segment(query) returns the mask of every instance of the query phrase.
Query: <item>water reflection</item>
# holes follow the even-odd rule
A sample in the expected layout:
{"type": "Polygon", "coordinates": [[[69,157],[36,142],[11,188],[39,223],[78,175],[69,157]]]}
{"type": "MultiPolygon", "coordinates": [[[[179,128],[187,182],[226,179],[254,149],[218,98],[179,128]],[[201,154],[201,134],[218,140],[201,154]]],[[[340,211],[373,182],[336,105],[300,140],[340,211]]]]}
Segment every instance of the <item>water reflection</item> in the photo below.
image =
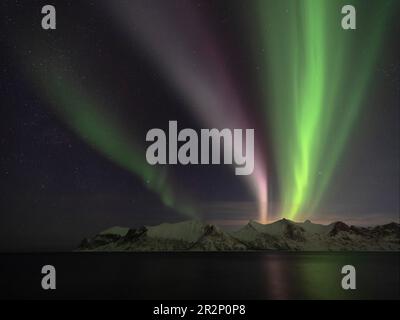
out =
{"type": "Polygon", "coordinates": [[[265,279],[266,277],[265,286],[265,298],[270,299],[288,299],[290,296],[289,290],[290,274],[291,270],[288,270],[288,266],[284,261],[281,256],[277,255],[266,255],[263,261],[263,263],[265,270],[265,279]]]}
{"type": "Polygon", "coordinates": [[[264,273],[262,299],[371,299],[400,298],[400,264],[399,253],[281,253],[277,254],[261,254],[264,273]],[[342,267],[349,264],[356,268],[356,280],[357,286],[356,290],[344,290],[341,286],[341,282],[344,275],[341,272],[342,267]]]}
{"type": "Polygon", "coordinates": [[[7,292],[6,298],[18,297],[33,298],[47,297],[48,293],[35,284],[41,275],[37,273],[37,267],[46,264],[50,261],[57,266],[57,290],[50,295],[54,298],[86,298],[151,299],[336,299],[400,299],[400,266],[399,253],[265,253],[260,252],[212,253],[173,253],[105,253],[49,254],[37,255],[27,254],[2,256],[1,272],[10,276],[0,281],[0,287],[13,289],[2,291],[7,292]],[[341,287],[341,267],[347,263],[356,267],[357,289],[344,291],[341,287]],[[13,279],[20,279],[17,285],[13,279]]]}

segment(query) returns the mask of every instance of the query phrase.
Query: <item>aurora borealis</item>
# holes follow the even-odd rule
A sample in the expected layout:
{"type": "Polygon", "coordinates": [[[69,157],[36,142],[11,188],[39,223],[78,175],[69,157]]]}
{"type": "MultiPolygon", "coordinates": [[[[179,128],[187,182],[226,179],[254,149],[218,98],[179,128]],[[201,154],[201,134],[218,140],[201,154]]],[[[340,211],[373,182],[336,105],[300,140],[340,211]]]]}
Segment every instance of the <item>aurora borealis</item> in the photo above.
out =
{"type": "Polygon", "coordinates": [[[368,37],[360,37],[357,32],[347,32],[338,27],[340,19],[340,9],[344,6],[344,2],[303,0],[298,2],[290,1],[270,2],[260,1],[260,27],[267,49],[266,59],[268,66],[265,77],[269,79],[272,94],[270,100],[271,106],[266,115],[271,125],[277,159],[282,198],[282,215],[290,219],[296,219],[300,213],[303,218],[311,215],[318,205],[351,132],[356,123],[373,65],[382,40],[385,20],[387,21],[390,3],[379,6],[373,14],[369,16],[368,24],[361,22],[359,27],[368,29],[368,37]],[[353,57],[355,51],[354,42],[363,47],[362,54],[353,57]],[[289,30],[284,34],[275,32],[276,30],[289,30]]]}
{"type": "Polygon", "coordinates": [[[173,194],[173,189],[168,185],[173,185],[173,181],[168,181],[167,171],[148,165],[140,155],[143,151],[141,147],[135,144],[135,139],[131,138],[129,132],[125,129],[123,124],[110,109],[110,104],[106,109],[102,104],[80,90],[74,83],[77,83],[72,79],[68,79],[68,75],[64,74],[62,69],[52,68],[50,72],[44,74],[37,70],[35,79],[47,95],[49,99],[57,101],[54,105],[60,115],[77,134],[88,143],[118,165],[141,178],[147,188],[158,194],[161,200],[166,206],[173,207],[181,213],[190,217],[195,217],[195,211],[188,204],[184,202],[185,196],[180,193],[180,199],[176,200],[173,194]]]}
{"type": "MultiPolygon", "coordinates": [[[[110,11],[115,11],[117,20],[122,22],[121,29],[128,33],[134,43],[138,40],[144,47],[150,56],[157,64],[168,79],[187,102],[188,109],[205,127],[216,128],[244,129],[253,127],[246,114],[245,101],[240,95],[240,87],[226,67],[217,41],[208,30],[207,26],[202,23],[191,4],[182,3],[179,11],[174,11],[163,3],[155,2],[144,5],[143,2],[122,2],[121,5],[108,4],[110,11]],[[185,25],[193,26],[189,31],[184,29],[185,25]],[[165,9],[160,11],[160,7],[165,9]],[[193,54],[194,49],[197,54],[193,54]],[[180,37],[175,36],[179,33],[180,37]]],[[[268,197],[265,161],[256,146],[256,166],[254,174],[248,178],[248,184],[258,202],[259,217],[260,221],[267,221],[267,209],[268,197]]]]}
{"type": "MultiPolygon", "coordinates": [[[[258,0],[246,1],[122,0],[90,2],[54,1],[57,12],[57,31],[43,31],[40,27],[40,3],[18,4],[6,0],[2,5],[7,18],[3,20],[4,37],[2,55],[8,66],[3,71],[3,79],[9,79],[1,91],[3,106],[9,106],[3,119],[4,139],[10,143],[4,153],[11,156],[3,158],[4,178],[3,193],[11,200],[21,193],[24,201],[14,200],[5,205],[35,224],[48,220],[52,230],[59,227],[58,219],[77,228],[83,234],[104,225],[142,224],[190,219],[202,219],[234,225],[252,219],[265,222],[281,218],[331,220],[333,216],[345,219],[365,217],[383,219],[398,214],[398,150],[396,146],[398,129],[399,70],[396,13],[400,10],[396,1],[350,1],[357,8],[357,30],[341,29],[341,9],[347,2],[340,0],[258,0]],[[152,166],[145,161],[146,133],[150,128],[166,128],[170,120],[178,121],[180,128],[255,129],[255,171],[248,177],[234,176],[234,166],[178,165],[152,166]],[[29,207],[36,213],[28,215],[29,207]]],[[[18,230],[30,227],[19,220],[14,220],[18,230]]]]}

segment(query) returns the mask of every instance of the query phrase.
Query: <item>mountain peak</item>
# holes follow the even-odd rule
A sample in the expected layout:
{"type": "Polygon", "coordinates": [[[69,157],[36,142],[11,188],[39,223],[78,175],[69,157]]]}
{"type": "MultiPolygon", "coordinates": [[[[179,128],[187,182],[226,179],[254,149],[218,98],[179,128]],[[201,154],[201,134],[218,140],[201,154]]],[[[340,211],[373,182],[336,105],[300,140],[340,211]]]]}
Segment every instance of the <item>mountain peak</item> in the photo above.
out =
{"type": "Polygon", "coordinates": [[[337,235],[340,232],[347,232],[351,230],[351,229],[348,225],[343,222],[339,221],[338,221],[334,223],[333,222],[333,227],[331,231],[330,230],[330,235],[333,236],[337,235]]]}
{"type": "Polygon", "coordinates": [[[124,236],[128,233],[129,229],[129,228],[117,226],[116,226],[109,228],[101,232],[100,231],[100,235],[114,235],[123,237],[124,236]]]}
{"type": "Polygon", "coordinates": [[[276,221],[271,223],[271,224],[286,225],[291,225],[295,224],[295,222],[286,218],[282,218],[282,219],[276,221]]]}

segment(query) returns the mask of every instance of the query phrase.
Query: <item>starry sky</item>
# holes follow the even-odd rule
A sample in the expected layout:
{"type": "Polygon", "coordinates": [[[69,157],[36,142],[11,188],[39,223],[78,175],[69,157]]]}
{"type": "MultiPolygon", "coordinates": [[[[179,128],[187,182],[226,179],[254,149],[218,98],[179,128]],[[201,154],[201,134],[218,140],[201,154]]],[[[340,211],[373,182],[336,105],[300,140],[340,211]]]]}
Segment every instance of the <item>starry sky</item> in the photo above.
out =
{"type": "Polygon", "coordinates": [[[235,228],[251,219],[266,222],[284,217],[299,221],[306,219],[322,223],[340,220],[361,226],[399,220],[399,116],[400,84],[399,5],[394,1],[352,1],[357,9],[357,30],[342,30],[340,26],[342,1],[285,0],[281,1],[190,1],[186,0],[150,1],[52,1],[57,13],[57,30],[41,29],[41,8],[50,1],[1,1],[0,70],[1,133],[0,138],[0,251],[67,250],[76,247],[82,238],[114,225],[131,227],[192,219],[203,219],[228,228],[235,228]],[[179,128],[255,128],[255,170],[251,176],[237,177],[231,165],[194,166],[149,166],[145,160],[146,132],[153,128],[168,129],[168,120],[177,120],[179,128]]]}

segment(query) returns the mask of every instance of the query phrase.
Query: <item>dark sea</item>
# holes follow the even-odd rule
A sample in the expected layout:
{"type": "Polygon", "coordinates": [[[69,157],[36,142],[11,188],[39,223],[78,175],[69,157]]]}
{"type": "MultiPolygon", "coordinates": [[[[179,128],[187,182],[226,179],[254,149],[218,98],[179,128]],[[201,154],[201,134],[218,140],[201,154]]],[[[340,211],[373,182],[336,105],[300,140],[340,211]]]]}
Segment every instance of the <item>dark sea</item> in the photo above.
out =
{"type": "Polygon", "coordinates": [[[400,253],[276,253],[254,252],[206,253],[195,252],[165,253],[78,253],[12,254],[0,254],[0,298],[5,299],[19,298],[28,299],[158,299],[400,299],[400,253]],[[41,286],[41,267],[47,264],[53,265],[56,269],[56,290],[43,290],[41,286]],[[356,290],[344,290],[341,286],[342,275],[341,270],[344,265],[353,265],[356,270],[356,290]]]}

